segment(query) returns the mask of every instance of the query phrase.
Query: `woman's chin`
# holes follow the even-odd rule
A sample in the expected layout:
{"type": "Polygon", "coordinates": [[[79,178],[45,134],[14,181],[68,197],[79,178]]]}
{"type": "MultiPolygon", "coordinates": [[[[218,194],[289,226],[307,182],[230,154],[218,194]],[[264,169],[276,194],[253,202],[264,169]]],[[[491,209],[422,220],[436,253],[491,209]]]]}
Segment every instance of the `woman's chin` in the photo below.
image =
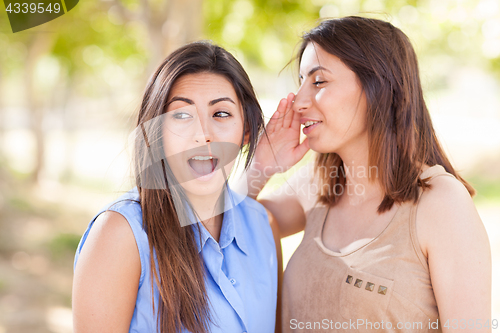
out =
{"type": "Polygon", "coordinates": [[[309,139],[309,145],[310,149],[318,153],[323,154],[334,152],[336,147],[330,144],[323,142],[319,140],[313,140],[309,139]]]}
{"type": "Polygon", "coordinates": [[[223,188],[225,181],[220,170],[217,170],[215,175],[211,177],[208,181],[206,180],[196,178],[182,183],[182,186],[188,197],[193,196],[198,197],[213,197],[219,194],[223,188]]]}

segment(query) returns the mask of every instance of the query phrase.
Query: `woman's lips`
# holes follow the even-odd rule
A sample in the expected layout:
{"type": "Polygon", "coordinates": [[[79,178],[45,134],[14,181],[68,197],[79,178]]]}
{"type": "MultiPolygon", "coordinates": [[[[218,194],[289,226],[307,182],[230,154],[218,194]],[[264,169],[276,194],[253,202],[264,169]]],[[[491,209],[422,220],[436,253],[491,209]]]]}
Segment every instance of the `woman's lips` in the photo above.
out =
{"type": "Polygon", "coordinates": [[[202,157],[200,158],[195,156],[187,161],[190,170],[194,177],[195,178],[202,181],[206,181],[212,178],[215,173],[216,168],[219,162],[218,158],[212,157],[213,158],[202,157]]]}
{"type": "Polygon", "coordinates": [[[304,127],[303,130],[304,135],[307,135],[308,134],[322,123],[321,121],[319,122],[318,122],[314,124],[307,127],[304,127]]]}

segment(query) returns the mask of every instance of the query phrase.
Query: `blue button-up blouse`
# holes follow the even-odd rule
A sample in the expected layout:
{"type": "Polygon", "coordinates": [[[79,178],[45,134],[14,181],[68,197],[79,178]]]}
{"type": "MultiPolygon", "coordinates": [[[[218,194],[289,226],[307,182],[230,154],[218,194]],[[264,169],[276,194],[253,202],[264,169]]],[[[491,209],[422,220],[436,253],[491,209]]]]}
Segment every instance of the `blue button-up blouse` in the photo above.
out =
{"type": "MultiPolygon", "coordinates": [[[[266,210],[261,204],[247,197],[243,198],[229,189],[225,196],[226,209],[224,213],[219,242],[216,241],[200,222],[201,238],[196,223],[186,227],[194,227],[198,249],[205,265],[205,274],[206,288],[211,308],[211,316],[213,324],[210,328],[211,333],[235,333],[239,332],[258,333],[274,332],[277,296],[277,259],[275,245],[266,210]],[[238,202],[227,210],[227,202],[238,202]]],[[[141,261],[141,273],[135,308],[131,322],[129,332],[156,332],[157,324],[157,315],[153,312],[151,292],[151,282],[150,255],[147,235],[142,226],[142,215],[138,192],[135,187],[106,208],[117,212],[124,216],[130,225],[136,241],[141,261]]],[[[91,221],[78,246],[75,258],[75,267],[81,250],[96,217],[107,209],[103,209],[91,221]]],[[[154,290],[155,309],[158,309],[158,291],[155,285],[154,290]]]]}

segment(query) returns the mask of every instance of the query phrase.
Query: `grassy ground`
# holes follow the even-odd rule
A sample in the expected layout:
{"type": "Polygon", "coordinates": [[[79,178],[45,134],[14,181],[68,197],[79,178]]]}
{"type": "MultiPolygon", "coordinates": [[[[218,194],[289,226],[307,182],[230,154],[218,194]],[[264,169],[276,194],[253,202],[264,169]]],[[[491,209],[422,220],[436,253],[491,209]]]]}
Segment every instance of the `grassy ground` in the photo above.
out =
{"type": "MultiPolygon", "coordinates": [[[[20,333],[71,332],[71,300],[72,266],[75,250],[84,227],[92,216],[86,210],[54,200],[49,190],[32,186],[24,181],[4,172],[0,178],[0,329],[0,333],[13,332],[20,333]]],[[[86,202],[80,202],[81,207],[86,202]]]]}

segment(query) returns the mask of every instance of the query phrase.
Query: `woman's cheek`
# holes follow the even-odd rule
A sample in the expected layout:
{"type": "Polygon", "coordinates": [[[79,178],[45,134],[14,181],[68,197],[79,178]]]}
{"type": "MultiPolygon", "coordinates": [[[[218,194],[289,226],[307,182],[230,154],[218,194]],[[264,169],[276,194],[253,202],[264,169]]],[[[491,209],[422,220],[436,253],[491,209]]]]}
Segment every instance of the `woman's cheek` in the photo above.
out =
{"type": "Polygon", "coordinates": [[[326,96],[329,96],[326,91],[326,88],[321,88],[316,92],[315,97],[316,102],[320,104],[325,102],[326,96]]]}
{"type": "Polygon", "coordinates": [[[164,149],[166,156],[170,156],[178,154],[193,148],[197,145],[194,138],[187,135],[183,136],[173,133],[168,130],[163,130],[163,143],[164,149]]]}
{"type": "Polygon", "coordinates": [[[231,126],[220,133],[219,140],[221,142],[229,142],[234,143],[238,145],[240,144],[243,136],[243,125],[237,122],[233,122],[231,126]]]}

